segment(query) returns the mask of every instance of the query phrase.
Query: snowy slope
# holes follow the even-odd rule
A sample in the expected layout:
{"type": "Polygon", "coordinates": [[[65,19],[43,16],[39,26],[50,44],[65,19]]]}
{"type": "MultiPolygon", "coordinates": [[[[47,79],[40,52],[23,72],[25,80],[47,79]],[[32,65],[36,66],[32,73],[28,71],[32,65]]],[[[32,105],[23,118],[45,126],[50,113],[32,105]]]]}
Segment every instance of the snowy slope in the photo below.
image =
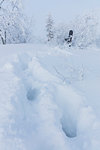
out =
{"type": "Polygon", "coordinates": [[[82,50],[73,48],[59,49],[58,47],[52,48],[48,46],[44,45],[8,45],[4,46],[0,46],[0,150],[67,150],[99,150],[100,144],[100,104],[99,100],[100,94],[99,89],[100,91],[100,50],[94,47],[82,50]]]}

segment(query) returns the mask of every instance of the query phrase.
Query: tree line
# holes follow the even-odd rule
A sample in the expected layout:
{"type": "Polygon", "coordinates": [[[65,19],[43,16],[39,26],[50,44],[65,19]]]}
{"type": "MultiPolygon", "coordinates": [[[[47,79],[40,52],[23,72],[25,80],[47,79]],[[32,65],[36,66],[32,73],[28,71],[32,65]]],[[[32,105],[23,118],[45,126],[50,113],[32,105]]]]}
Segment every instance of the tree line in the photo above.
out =
{"type": "MultiPolygon", "coordinates": [[[[53,45],[62,46],[66,45],[73,46],[77,46],[81,48],[86,47],[94,43],[99,45],[100,33],[98,29],[99,29],[100,25],[98,22],[98,20],[95,15],[87,14],[86,15],[78,17],[75,19],[70,23],[65,24],[55,25],[55,22],[51,14],[47,18],[45,27],[46,29],[46,43],[49,43],[53,45]]],[[[24,14],[22,6],[22,0],[0,0],[0,42],[1,44],[22,43],[26,43],[30,42],[33,36],[33,33],[30,31],[35,27],[31,25],[31,21],[24,14]]],[[[43,42],[45,43],[45,39],[43,42]]]]}

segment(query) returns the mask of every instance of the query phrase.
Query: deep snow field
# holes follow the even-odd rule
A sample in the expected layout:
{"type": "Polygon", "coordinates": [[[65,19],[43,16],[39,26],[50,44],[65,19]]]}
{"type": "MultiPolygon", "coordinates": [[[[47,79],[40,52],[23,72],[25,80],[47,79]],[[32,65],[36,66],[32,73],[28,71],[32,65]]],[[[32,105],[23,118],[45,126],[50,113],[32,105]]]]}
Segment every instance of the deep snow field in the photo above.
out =
{"type": "Polygon", "coordinates": [[[4,46],[0,45],[0,150],[100,150],[100,49],[95,47],[91,47],[86,49],[70,48],[61,49],[57,47],[52,47],[44,45],[26,44],[28,45],[8,45],[4,46]]]}

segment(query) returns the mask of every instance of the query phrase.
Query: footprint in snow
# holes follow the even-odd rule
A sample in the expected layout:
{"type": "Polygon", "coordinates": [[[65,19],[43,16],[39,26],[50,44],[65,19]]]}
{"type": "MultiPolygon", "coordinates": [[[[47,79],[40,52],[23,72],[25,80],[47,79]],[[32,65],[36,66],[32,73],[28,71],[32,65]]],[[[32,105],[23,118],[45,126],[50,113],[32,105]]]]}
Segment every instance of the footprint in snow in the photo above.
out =
{"type": "Polygon", "coordinates": [[[35,89],[30,88],[27,92],[27,99],[31,101],[33,101],[37,98],[39,91],[38,90],[34,88],[35,89]]]}

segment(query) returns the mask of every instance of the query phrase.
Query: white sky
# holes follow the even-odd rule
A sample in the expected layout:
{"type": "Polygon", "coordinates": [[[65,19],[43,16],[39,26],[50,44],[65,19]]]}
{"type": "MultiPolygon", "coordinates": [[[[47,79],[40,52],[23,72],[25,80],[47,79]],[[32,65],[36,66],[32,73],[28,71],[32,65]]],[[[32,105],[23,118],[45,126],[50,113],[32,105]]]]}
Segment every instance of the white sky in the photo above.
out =
{"type": "Polygon", "coordinates": [[[43,28],[43,25],[45,28],[45,21],[48,14],[52,14],[53,18],[54,18],[55,22],[59,23],[63,22],[67,23],[67,21],[71,20],[78,15],[83,13],[88,12],[92,10],[99,9],[100,7],[100,0],[23,0],[25,12],[30,16],[34,16],[33,17],[35,21],[35,25],[37,32],[38,33],[42,32],[43,28]]]}

